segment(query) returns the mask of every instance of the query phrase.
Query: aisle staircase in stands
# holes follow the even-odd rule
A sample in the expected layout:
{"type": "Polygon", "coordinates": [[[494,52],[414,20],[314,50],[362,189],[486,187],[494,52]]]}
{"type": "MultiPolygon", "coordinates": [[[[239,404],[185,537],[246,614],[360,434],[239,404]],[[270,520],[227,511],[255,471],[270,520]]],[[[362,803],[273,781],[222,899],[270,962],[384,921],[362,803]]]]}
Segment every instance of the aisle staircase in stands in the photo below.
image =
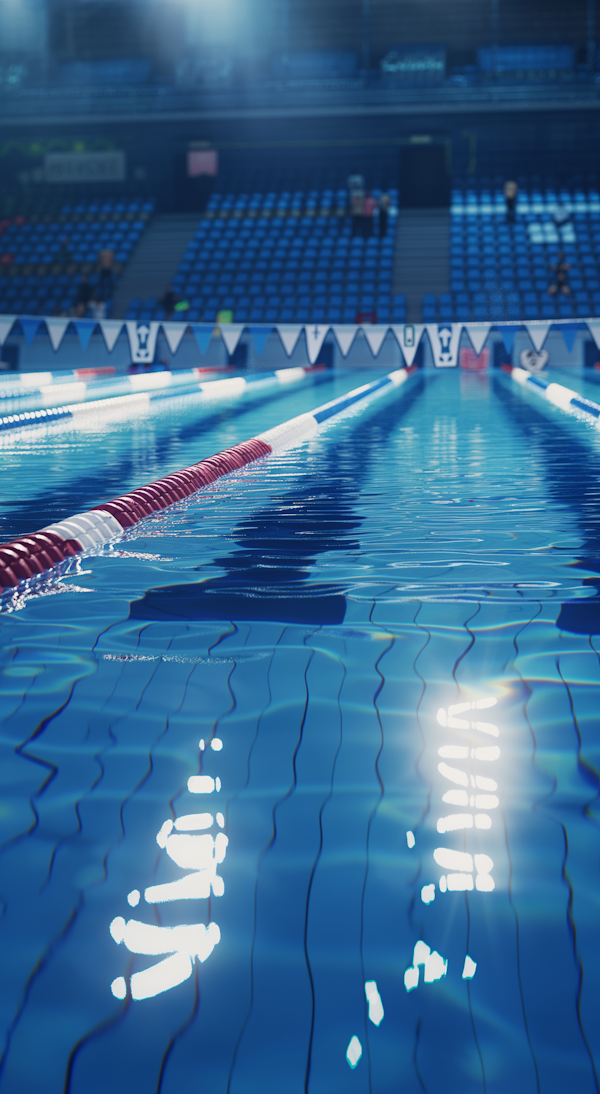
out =
{"type": "Polygon", "coordinates": [[[393,293],[405,293],[407,300],[407,322],[421,322],[422,297],[426,293],[444,294],[450,290],[450,212],[448,208],[434,209],[401,209],[397,220],[393,288],[393,293]]]}
{"type": "Polygon", "coordinates": [[[137,298],[144,300],[148,298],[161,299],[167,286],[173,279],[185,252],[188,243],[196,229],[201,215],[197,213],[187,214],[163,214],[154,218],[134,251],[115,292],[113,316],[121,319],[125,317],[130,299],[137,298]]]}

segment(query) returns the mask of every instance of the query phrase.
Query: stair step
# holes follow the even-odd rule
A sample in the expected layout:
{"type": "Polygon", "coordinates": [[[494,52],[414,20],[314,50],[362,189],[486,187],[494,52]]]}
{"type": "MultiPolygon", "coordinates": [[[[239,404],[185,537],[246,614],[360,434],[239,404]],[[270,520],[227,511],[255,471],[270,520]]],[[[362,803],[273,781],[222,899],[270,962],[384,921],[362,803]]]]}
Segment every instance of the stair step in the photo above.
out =
{"type": "Polygon", "coordinates": [[[401,211],[397,221],[395,255],[393,274],[393,292],[405,294],[407,301],[407,319],[411,322],[420,322],[422,297],[427,292],[438,294],[449,291],[450,241],[450,215],[448,209],[436,210],[411,210],[401,211]]]}
{"type": "Polygon", "coordinates": [[[134,298],[146,299],[151,297],[160,299],[177,271],[189,241],[195,233],[200,219],[199,214],[166,214],[154,217],[135,250],[116,289],[113,307],[114,318],[123,318],[126,313],[130,300],[134,298]]]}

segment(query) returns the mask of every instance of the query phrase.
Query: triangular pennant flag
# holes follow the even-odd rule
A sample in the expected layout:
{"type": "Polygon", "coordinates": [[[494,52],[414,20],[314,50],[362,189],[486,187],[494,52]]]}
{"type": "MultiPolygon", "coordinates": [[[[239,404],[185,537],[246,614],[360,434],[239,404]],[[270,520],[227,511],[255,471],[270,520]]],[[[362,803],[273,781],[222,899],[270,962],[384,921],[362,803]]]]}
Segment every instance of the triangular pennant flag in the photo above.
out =
{"type": "Polygon", "coordinates": [[[272,331],[272,327],[266,326],[255,327],[251,326],[249,329],[255,344],[258,355],[260,356],[264,349],[267,341],[272,331]]]}
{"type": "Polygon", "coordinates": [[[376,358],[386,337],[390,326],[368,325],[363,325],[361,329],[368,343],[374,357],[376,358]]]}
{"type": "Polygon", "coordinates": [[[40,319],[29,317],[20,317],[20,322],[24,337],[27,345],[31,345],[40,325],[40,319]]]}
{"type": "Polygon", "coordinates": [[[480,355],[492,325],[488,323],[466,323],[466,327],[473,349],[478,356],[480,355]]]}
{"type": "Polygon", "coordinates": [[[339,326],[335,325],[332,328],[341,353],[344,358],[347,356],[356,336],[358,328],[356,325],[339,326]]]}
{"type": "Polygon", "coordinates": [[[45,321],[49,337],[54,351],[56,352],[60,346],[70,320],[61,318],[47,318],[45,321]]]}
{"type": "Polygon", "coordinates": [[[512,326],[504,326],[498,327],[499,332],[501,335],[502,341],[509,357],[512,353],[513,345],[518,327],[514,325],[512,326]]]}
{"type": "Polygon", "coordinates": [[[433,354],[435,367],[440,368],[456,367],[460,337],[462,332],[462,324],[442,323],[437,324],[431,323],[426,326],[433,354]]]}
{"type": "Polygon", "coordinates": [[[228,324],[225,326],[219,326],[220,331],[228,353],[230,356],[234,353],[246,324],[228,324]]]}
{"type": "Polygon", "coordinates": [[[108,352],[112,352],[121,332],[124,324],[120,321],[102,320],[99,324],[108,352]]]}
{"type": "Polygon", "coordinates": [[[97,324],[95,320],[74,320],[74,325],[78,334],[81,347],[84,352],[86,350],[97,324]]]}
{"type": "Polygon", "coordinates": [[[207,351],[210,342],[214,331],[214,324],[206,325],[193,324],[192,326],[192,330],[196,339],[200,352],[204,355],[207,351]]]}
{"type": "Polygon", "coordinates": [[[127,321],[126,326],[130,344],[132,363],[153,363],[157,335],[160,324],[154,321],[149,323],[145,322],[127,321]]]}
{"type": "Polygon", "coordinates": [[[415,356],[423,334],[424,325],[420,324],[405,324],[401,325],[395,325],[391,328],[400,346],[404,359],[406,367],[410,368],[414,361],[415,356]]]}
{"type": "Polygon", "coordinates": [[[291,357],[299,338],[302,329],[302,325],[277,325],[276,328],[286,353],[288,357],[291,357]]]}
{"type": "MultiPolygon", "coordinates": [[[[588,320],[586,325],[597,347],[600,349],[600,320],[588,320]]],[[[0,323],[1,326],[1,320],[0,323]]]]}
{"type": "Polygon", "coordinates": [[[560,330],[568,353],[570,354],[572,350],[577,337],[578,327],[576,324],[560,324],[560,330]]]}
{"type": "Polygon", "coordinates": [[[6,317],[2,316],[0,319],[0,345],[4,343],[14,324],[15,317],[11,316],[6,317]]]}
{"type": "Polygon", "coordinates": [[[162,323],[162,329],[168,344],[171,353],[175,355],[187,328],[185,322],[178,323],[162,323]]]}
{"type": "Polygon", "coordinates": [[[529,323],[525,324],[528,333],[536,351],[540,351],[545,341],[551,325],[550,322],[537,322],[535,323],[529,323]]]}
{"type": "Polygon", "coordinates": [[[329,325],[307,325],[304,327],[308,354],[310,364],[315,364],[325,337],[329,330],[329,325]]]}

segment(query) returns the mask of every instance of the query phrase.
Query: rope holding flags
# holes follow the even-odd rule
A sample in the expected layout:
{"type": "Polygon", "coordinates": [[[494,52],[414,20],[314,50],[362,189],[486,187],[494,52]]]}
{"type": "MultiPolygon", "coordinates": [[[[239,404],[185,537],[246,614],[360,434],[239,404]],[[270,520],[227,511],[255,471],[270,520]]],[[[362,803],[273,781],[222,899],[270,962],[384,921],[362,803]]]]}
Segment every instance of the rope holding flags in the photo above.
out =
{"type": "Polygon", "coordinates": [[[373,358],[377,358],[390,332],[400,348],[406,367],[411,367],[425,334],[435,368],[453,368],[459,365],[459,348],[467,342],[479,356],[492,332],[500,336],[508,353],[512,352],[515,336],[519,332],[527,333],[533,353],[541,355],[551,329],[561,331],[565,347],[571,352],[579,330],[587,333],[600,346],[600,320],[592,319],[498,323],[484,322],[405,324],[243,324],[178,323],[171,321],[78,320],[61,317],[41,317],[1,315],[0,320],[0,347],[11,336],[21,336],[29,347],[40,336],[49,338],[53,351],[57,354],[69,330],[77,335],[83,354],[92,343],[95,332],[100,332],[107,350],[111,354],[124,332],[128,341],[131,363],[144,365],[153,364],[159,335],[163,336],[172,355],[177,353],[188,330],[193,336],[200,353],[205,356],[213,339],[221,339],[229,356],[233,354],[242,337],[250,338],[258,355],[262,355],[272,335],[277,337],[287,357],[291,358],[300,346],[311,364],[317,364],[323,346],[327,339],[333,339],[344,359],[348,357],[360,333],[359,343],[368,346],[373,358]]]}

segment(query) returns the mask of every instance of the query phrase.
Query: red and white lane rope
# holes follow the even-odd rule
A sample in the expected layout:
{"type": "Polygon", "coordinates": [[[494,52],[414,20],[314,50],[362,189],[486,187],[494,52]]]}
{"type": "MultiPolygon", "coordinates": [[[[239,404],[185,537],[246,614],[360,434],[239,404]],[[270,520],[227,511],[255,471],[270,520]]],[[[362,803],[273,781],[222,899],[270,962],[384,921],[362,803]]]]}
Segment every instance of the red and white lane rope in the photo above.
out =
{"type": "Polygon", "coordinates": [[[50,525],[33,534],[16,539],[0,547],[0,588],[15,588],[21,581],[28,580],[51,569],[68,558],[93,549],[121,536],[125,529],[132,527],[152,514],[188,497],[216,480],[261,458],[301,443],[316,433],[321,424],[354,405],[384,393],[404,383],[412,370],[400,369],[383,378],[361,387],[309,413],[303,414],[240,444],[90,510],[50,525]]]}

